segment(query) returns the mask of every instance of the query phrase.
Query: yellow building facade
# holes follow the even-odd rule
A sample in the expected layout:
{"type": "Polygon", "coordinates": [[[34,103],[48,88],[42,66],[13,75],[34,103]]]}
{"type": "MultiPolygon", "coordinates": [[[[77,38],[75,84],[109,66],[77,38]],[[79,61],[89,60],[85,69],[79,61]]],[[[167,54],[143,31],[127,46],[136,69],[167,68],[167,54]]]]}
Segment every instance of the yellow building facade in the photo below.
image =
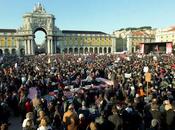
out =
{"type": "Polygon", "coordinates": [[[73,53],[77,54],[82,53],[111,53],[112,51],[112,37],[109,35],[105,33],[98,31],[78,31],[66,30],[62,30],[63,36],[61,40],[57,50],[59,51],[59,50],[64,53],[73,53]],[[61,51],[60,49],[61,47],[61,51]]]}
{"type": "Polygon", "coordinates": [[[0,29],[0,54],[16,54],[17,45],[16,42],[16,35],[15,37],[16,30],[14,29],[0,29]]]}

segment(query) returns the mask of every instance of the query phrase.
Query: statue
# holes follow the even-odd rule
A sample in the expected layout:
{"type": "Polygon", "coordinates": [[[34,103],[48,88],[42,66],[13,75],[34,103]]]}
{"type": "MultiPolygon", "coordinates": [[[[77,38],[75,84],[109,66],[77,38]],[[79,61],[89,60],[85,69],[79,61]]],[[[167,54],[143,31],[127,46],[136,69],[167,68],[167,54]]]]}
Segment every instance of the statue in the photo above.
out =
{"type": "Polygon", "coordinates": [[[39,4],[35,5],[33,12],[40,13],[46,13],[45,9],[42,7],[41,3],[37,3],[39,4]]]}

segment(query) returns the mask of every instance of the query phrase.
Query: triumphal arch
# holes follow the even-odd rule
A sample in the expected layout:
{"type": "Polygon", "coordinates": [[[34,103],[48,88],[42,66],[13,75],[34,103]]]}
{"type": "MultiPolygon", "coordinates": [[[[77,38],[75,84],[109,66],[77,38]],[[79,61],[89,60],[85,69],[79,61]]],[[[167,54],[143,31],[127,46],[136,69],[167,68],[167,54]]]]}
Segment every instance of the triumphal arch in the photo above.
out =
{"type": "Polygon", "coordinates": [[[24,50],[26,55],[34,55],[37,48],[34,38],[35,38],[35,32],[39,30],[43,31],[45,33],[46,37],[45,43],[46,51],[47,54],[52,54],[56,53],[56,46],[59,39],[59,35],[61,38],[61,32],[55,25],[55,19],[54,15],[50,14],[47,14],[45,10],[42,6],[43,5],[39,4],[35,6],[32,13],[26,13],[23,17],[23,26],[17,30],[17,35],[19,42],[22,41],[23,41],[24,45],[24,50]]]}

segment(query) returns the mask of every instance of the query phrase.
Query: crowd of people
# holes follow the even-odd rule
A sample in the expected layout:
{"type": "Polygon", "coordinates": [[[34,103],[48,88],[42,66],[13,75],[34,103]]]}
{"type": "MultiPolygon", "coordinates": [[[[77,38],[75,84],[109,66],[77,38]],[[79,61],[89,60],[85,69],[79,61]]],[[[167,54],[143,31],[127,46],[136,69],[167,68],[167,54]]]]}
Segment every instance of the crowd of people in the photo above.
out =
{"type": "Polygon", "coordinates": [[[21,116],[21,126],[23,130],[108,130],[175,130],[175,55],[157,55],[120,54],[120,55],[115,54],[97,55],[93,54],[79,55],[68,55],[70,54],[61,55],[55,54],[57,55],[43,55],[19,57],[0,57],[0,120],[1,130],[8,129],[8,125],[13,125],[9,120],[10,117],[17,116],[21,116]],[[146,82],[145,75],[146,71],[151,73],[151,80],[146,82]],[[100,78],[107,82],[101,82],[100,78]],[[113,83],[109,84],[108,81],[113,83]]]}

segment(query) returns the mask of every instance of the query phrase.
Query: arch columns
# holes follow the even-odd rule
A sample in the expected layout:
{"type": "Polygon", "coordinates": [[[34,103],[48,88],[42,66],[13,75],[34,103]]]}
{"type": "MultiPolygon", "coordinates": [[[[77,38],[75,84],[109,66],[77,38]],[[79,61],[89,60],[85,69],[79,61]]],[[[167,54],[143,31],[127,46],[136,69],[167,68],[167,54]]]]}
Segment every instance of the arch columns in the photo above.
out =
{"type": "Polygon", "coordinates": [[[104,47],[102,47],[102,54],[104,54],[104,47]]]}
{"type": "Polygon", "coordinates": [[[55,49],[53,42],[53,38],[48,36],[47,43],[47,53],[49,54],[53,54],[54,52],[54,47],[55,49]]]}
{"type": "Polygon", "coordinates": [[[31,53],[31,44],[30,39],[27,39],[28,52],[28,55],[32,54],[31,53]]]}
{"type": "Polygon", "coordinates": [[[100,53],[99,49],[100,51],[100,47],[97,47],[97,51],[98,55],[100,53]]]}
{"type": "Polygon", "coordinates": [[[25,40],[25,55],[28,55],[28,47],[27,40],[25,40]]]}
{"type": "Polygon", "coordinates": [[[34,49],[34,38],[32,38],[31,41],[31,54],[34,55],[35,54],[34,49]]]}
{"type": "Polygon", "coordinates": [[[33,43],[34,45],[34,41],[33,37],[28,37],[30,38],[25,39],[25,54],[28,55],[34,55],[34,47],[33,43]]]}
{"type": "Polygon", "coordinates": [[[53,37],[52,40],[52,53],[50,54],[55,54],[57,51],[57,37],[53,37]]]}

